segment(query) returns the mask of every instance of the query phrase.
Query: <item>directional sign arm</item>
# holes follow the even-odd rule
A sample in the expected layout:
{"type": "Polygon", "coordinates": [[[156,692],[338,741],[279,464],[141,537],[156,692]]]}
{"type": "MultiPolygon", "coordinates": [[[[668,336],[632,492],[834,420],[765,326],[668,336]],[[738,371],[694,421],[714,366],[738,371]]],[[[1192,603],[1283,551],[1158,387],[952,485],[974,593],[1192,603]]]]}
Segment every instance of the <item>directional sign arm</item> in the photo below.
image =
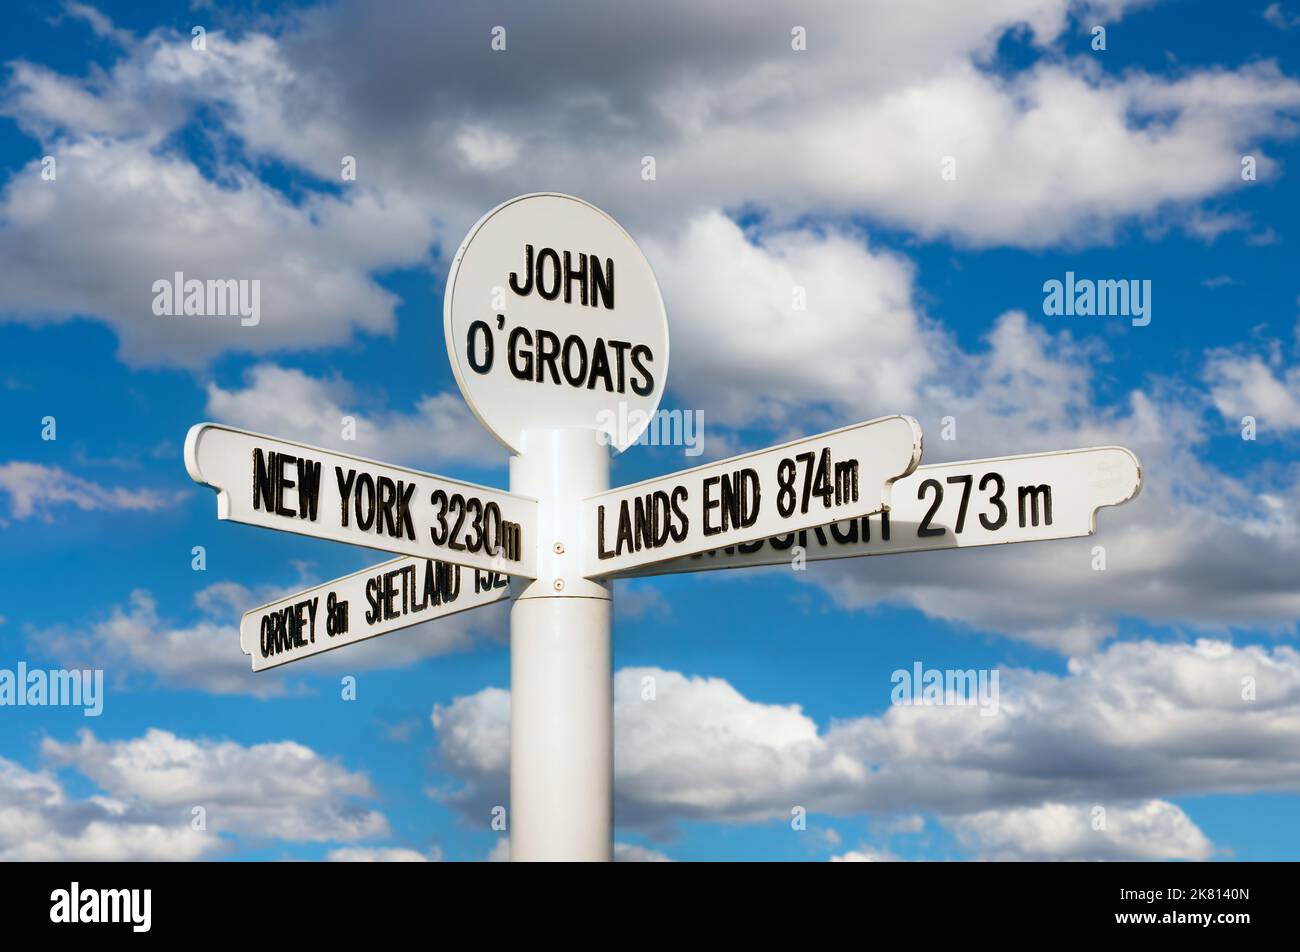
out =
{"type": "Polygon", "coordinates": [[[1142,466],[1134,453],[1122,447],[1109,446],[920,466],[913,474],[894,483],[890,507],[886,513],[773,536],[747,544],[715,549],[695,556],[670,560],[619,573],[623,577],[790,564],[796,553],[808,561],[1082,537],[1095,533],[1097,512],[1103,507],[1120,505],[1134,498],[1142,487],[1142,466]]]}
{"type": "Polygon", "coordinates": [[[536,574],[537,503],[534,499],[372,460],[211,423],[192,426],[185,443],[185,463],[191,478],[218,491],[218,518],[383,550],[403,555],[438,559],[483,570],[530,578],[536,574]]]}
{"type": "Polygon", "coordinates": [[[775,534],[811,528],[836,519],[858,518],[880,511],[888,504],[892,482],[913,472],[920,459],[922,440],[919,424],[910,417],[893,415],[602,493],[584,500],[581,507],[586,578],[603,578],[649,564],[723,547],[754,542],[775,534]]]}
{"type": "Polygon", "coordinates": [[[511,598],[506,576],[429,559],[398,558],[283,598],[243,614],[240,626],[240,642],[243,652],[251,656],[253,671],[260,671],[417,624],[511,598]]]}

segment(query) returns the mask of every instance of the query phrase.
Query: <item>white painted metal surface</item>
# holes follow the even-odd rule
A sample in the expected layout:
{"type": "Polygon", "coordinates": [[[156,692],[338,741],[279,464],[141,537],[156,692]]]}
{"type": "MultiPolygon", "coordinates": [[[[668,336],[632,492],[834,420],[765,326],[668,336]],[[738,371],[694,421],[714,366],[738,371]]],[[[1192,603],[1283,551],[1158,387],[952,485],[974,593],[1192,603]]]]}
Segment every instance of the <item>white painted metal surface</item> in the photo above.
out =
{"type": "Polygon", "coordinates": [[[921,457],[922,439],[919,423],[907,416],[886,417],[609,491],[583,501],[582,512],[586,576],[596,578],[687,555],[878,512],[889,502],[891,483],[913,472],[921,457]]]}
{"type": "Polygon", "coordinates": [[[532,578],[535,568],[536,501],[503,491],[207,422],[191,427],[185,445],[185,464],[192,479],[218,490],[218,518],[408,555],[434,558],[484,570],[532,578]]]}
{"type": "Polygon", "coordinates": [[[510,841],[513,860],[609,860],[612,856],[613,731],[612,722],[611,601],[608,587],[583,579],[577,569],[582,554],[573,536],[581,499],[609,487],[609,451],[590,429],[529,431],[522,436],[522,453],[511,460],[511,489],[539,499],[540,550],[538,579],[522,590],[511,609],[511,668],[510,841]]]}
{"type": "Polygon", "coordinates": [[[807,561],[1082,537],[1096,532],[1096,513],[1102,507],[1119,505],[1137,496],[1142,483],[1141,465],[1134,453],[1121,447],[1109,446],[920,466],[912,475],[894,484],[888,513],[770,537],[748,544],[630,570],[626,575],[633,576],[789,564],[797,557],[807,561]]]}
{"type": "Polygon", "coordinates": [[[515,197],[486,214],[464,239],[451,266],[444,302],[444,319],[449,360],[463,395],[480,422],[511,451],[519,452],[523,432],[529,429],[581,427],[600,430],[618,451],[635,442],[659,404],[668,368],[668,331],[663,303],[653,271],[635,242],[612,218],[586,201],[555,193],[542,193],[515,197]]]}
{"type": "Polygon", "coordinates": [[[398,558],[277,600],[245,613],[239,626],[242,652],[251,656],[253,671],[261,671],[380,635],[511,598],[507,576],[430,559],[398,558]]]}

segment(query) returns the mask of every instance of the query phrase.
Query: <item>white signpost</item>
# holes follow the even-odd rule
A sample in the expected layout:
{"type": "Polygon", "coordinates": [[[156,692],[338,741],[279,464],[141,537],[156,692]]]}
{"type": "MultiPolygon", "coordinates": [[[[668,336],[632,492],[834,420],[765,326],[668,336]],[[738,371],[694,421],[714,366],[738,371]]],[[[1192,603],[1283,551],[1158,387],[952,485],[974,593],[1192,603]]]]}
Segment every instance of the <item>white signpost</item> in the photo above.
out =
{"type": "Polygon", "coordinates": [[[1096,512],[1102,507],[1122,504],[1135,497],[1141,485],[1141,466],[1132,452],[1121,447],[1098,447],[921,466],[893,486],[889,511],[877,515],[822,524],[808,531],[791,530],[693,555],[610,573],[610,577],[628,577],[772,565],[789,565],[795,557],[810,561],[1080,537],[1096,532],[1096,512]]]}
{"type": "Polygon", "coordinates": [[[450,363],[467,403],[483,425],[512,452],[522,452],[523,431],[536,428],[599,427],[619,452],[635,441],[658,406],[668,368],[668,331],[664,307],[653,271],[634,241],[612,218],[590,204],[568,195],[546,193],[522,196],[494,208],[471,229],[452,261],[445,297],[444,322],[450,363]],[[624,418],[640,423],[620,434],[609,413],[625,407],[624,418]]]}
{"type": "Polygon", "coordinates": [[[242,652],[252,656],[253,672],[313,656],[338,647],[510,598],[507,576],[431,559],[399,558],[274,601],[244,614],[239,628],[242,652]]]}
{"type": "Polygon", "coordinates": [[[192,479],[217,489],[219,518],[389,551],[405,556],[253,610],[241,622],[241,644],[257,671],[511,596],[511,855],[514,860],[612,859],[613,748],[610,578],[789,562],[794,544],[816,559],[1072,537],[1094,533],[1096,510],[1131,499],[1141,485],[1141,469],[1130,451],[1108,447],[919,467],[922,432],[910,416],[890,416],[613,490],[609,489],[609,447],[625,450],[649,423],[663,394],[668,362],[667,322],[655,275],[634,241],[608,215],[575,197],[548,193],[516,197],[490,212],[473,227],[454,258],[445,292],[444,319],[450,365],[478,420],[511,452],[509,493],[215,424],[195,425],[186,440],[185,462],[192,479]]]}
{"type": "Polygon", "coordinates": [[[641,566],[822,525],[833,520],[864,517],[881,511],[889,502],[890,484],[912,472],[921,458],[922,438],[919,424],[910,417],[894,415],[595,495],[583,501],[584,551],[589,560],[585,574],[593,578],[641,566]]]}
{"type": "Polygon", "coordinates": [[[436,558],[483,570],[533,577],[536,571],[535,544],[537,500],[324,449],[206,422],[190,428],[183,453],[190,478],[218,490],[218,518],[409,555],[436,558]]]}

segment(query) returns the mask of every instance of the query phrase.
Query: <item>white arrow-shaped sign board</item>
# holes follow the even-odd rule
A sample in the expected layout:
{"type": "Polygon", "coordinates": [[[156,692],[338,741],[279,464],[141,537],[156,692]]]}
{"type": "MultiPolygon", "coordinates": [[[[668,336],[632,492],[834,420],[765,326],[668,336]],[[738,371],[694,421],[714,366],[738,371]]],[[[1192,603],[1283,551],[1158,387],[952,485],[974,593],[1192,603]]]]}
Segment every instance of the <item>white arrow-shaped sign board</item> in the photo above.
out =
{"type": "Polygon", "coordinates": [[[478,569],[535,578],[537,503],[531,498],[208,422],[191,427],[185,444],[185,462],[191,478],[218,491],[218,518],[418,557],[434,558],[478,569]]]}
{"type": "Polygon", "coordinates": [[[280,599],[246,613],[240,623],[240,641],[243,652],[252,656],[252,670],[258,671],[295,661],[369,638],[510,598],[508,577],[431,559],[399,558],[280,599]]]}
{"type": "Polygon", "coordinates": [[[632,576],[789,564],[796,558],[818,560],[1081,537],[1095,533],[1097,509],[1127,502],[1139,492],[1143,477],[1137,456],[1125,448],[1109,446],[921,466],[893,486],[888,513],[833,523],[804,532],[795,531],[623,573],[632,576]]]}
{"type": "Polygon", "coordinates": [[[588,578],[599,578],[654,563],[879,512],[888,503],[891,483],[911,473],[921,458],[922,438],[919,423],[907,416],[886,417],[602,493],[583,500],[581,514],[588,578]]]}

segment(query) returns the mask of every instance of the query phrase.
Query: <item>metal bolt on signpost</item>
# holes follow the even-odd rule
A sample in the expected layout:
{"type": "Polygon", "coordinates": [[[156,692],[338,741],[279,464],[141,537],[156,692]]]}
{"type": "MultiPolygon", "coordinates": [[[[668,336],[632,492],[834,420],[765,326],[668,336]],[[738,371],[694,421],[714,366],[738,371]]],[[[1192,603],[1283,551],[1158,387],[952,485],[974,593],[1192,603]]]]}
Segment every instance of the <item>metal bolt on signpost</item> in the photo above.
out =
{"type": "Polygon", "coordinates": [[[1122,447],[1098,447],[921,466],[921,428],[910,416],[888,416],[611,490],[610,449],[621,452],[636,442],[658,409],[668,370],[668,326],[654,272],[633,240],[610,216],[578,198],[544,192],[512,199],[488,213],[471,229],[452,262],[443,305],[450,363],[465,400],[480,422],[510,453],[510,492],[215,424],[196,424],[187,435],[184,457],[191,478],[218,491],[218,518],[393,552],[398,558],[253,609],[241,618],[240,644],[257,672],[460,611],[511,599],[510,847],[513,860],[611,860],[612,853],[613,725],[610,583],[615,578],[785,563],[795,539],[812,560],[1080,537],[1095,533],[1097,510],[1133,499],[1143,482],[1138,459],[1122,447]]]}

